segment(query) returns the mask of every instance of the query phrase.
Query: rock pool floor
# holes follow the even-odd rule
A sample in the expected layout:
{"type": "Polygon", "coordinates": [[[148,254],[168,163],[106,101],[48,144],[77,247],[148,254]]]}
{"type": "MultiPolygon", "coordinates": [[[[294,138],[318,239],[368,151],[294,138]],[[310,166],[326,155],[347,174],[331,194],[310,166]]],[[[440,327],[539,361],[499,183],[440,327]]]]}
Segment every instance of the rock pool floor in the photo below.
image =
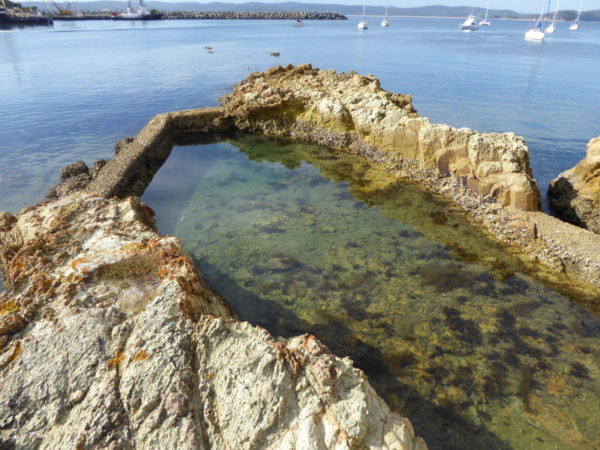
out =
{"type": "Polygon", "coordinates": [[[600,319],[531,278],[517,260],[471,225],[463,213],[447,202],[411,184],[389,179],[385,172],[355,156],[335,153],[319,147],[249,137],[215,144],[176,148],[142,198],[156,210],[160,232],[178,236],[193,256],[209,285],[225,297],[241,318],[266,328],[275,335],[287,336],[312,332],[337,355],[347,355],[366,372],[375,388],[393,408],[407,416],[431,448],[557,448],[600,448],[600,319]]]}

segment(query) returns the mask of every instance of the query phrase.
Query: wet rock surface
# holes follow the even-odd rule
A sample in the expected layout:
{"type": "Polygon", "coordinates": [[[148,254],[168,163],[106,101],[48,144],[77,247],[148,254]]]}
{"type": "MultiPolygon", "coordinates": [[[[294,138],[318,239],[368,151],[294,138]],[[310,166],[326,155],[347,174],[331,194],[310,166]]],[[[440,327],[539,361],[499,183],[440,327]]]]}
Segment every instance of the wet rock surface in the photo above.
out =
{"type": "Polygon", "coordinates": [[[17,218],[3,214],[0,235],[1,266],[7,289],[0,293],[0,440],[3,448],[149,448],[260,448],[425,448],[423,441],[415,437],[409,421],[392,412],[371,388],[364,375],[347,360],[334,357],[310,335],[284,340],[275,339],[262,329],[238,321],[224,300],[205,286],[195,266],[176,238],[159,236],[154,229],[153,212],[137,199],[111,200],[85,194],[78,194],[22,211],[17,218]]]}

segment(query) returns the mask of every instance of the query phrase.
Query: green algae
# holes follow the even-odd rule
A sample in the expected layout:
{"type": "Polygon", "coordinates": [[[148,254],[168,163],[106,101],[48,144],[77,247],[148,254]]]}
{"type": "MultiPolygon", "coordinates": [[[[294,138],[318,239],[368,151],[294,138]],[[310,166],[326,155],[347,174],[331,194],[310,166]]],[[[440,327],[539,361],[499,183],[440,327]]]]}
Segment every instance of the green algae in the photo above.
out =
{"type": "Polygon", "coordinates": [[[531,278],[522,263],[472,225],[461,211],[434,195],[408,183],[388,178],[385,172],[355,156],[337,153],[317,147],[250,137],[208,146],[176,148],[143,197],[157,212],[160,231],[178,236],[192,255],[210,286],[224,296],[242,319],[267,328],[274,335],[288,336],[312,332],[336,354],[351,357],[368,375],[375,388],[393,408],[408,416],[431,448],[600,448],[600,419],[596,413],[600,398],[600,322],[598,318],[531,278]]]}

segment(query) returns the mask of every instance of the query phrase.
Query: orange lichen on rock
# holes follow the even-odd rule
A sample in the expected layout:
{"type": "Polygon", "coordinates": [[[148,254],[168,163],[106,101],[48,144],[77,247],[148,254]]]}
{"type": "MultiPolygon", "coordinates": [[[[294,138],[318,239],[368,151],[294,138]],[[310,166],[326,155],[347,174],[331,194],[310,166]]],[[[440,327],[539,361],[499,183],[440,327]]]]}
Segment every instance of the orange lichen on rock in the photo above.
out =
{"type": "Polygon", "coordinates": [[[14,302],[9,300],[4,302],[0,303],[0,315],[12,313],[12,312],[16,312],[20,310],[20,306],[14,302]]]}
{"type": "Polygon", "coordinates": [[[141,349],[133,356],[134,357],[130,360],[133,362],[141,361],[147,359],[148,357],[148,355],[145,350],[141,349]]]}
{"type": "Polygon", "coordinates": [[[118,351],[115,353],[115,357],[109,359],[108,364],[109,367],[117,367],[125,360],[126,356],[124,352],[118,351]]]}
{"type": "Polygon", "coordinates": [[[8,358],[7,362],[10,363],[14,361],[18,358],[22,351],[21,346],[19,342],[16,342],[14,346],[13,351],[9,358],[8,358]]]}

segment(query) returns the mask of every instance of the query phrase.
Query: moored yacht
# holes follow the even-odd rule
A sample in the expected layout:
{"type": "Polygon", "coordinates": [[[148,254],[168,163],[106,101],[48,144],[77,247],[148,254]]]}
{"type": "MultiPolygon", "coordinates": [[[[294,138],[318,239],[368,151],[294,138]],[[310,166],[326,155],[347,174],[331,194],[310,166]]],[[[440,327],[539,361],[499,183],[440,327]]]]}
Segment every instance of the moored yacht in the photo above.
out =
{"type": "Polygon", "coordinates": [[[358,29],[368,29],[368,27],[366,19],[366,0],[364,0],[363,3],[363,19],[358,25],[358,29]]]}
{"type": "Polygon", "coordinates": [[[489,26],[492,24],[488,21],[489,5],[489,0],[486,7],[486,9],[485,16],[483,20],[479,22],[479,26],[489,26]]]}
{"type": "Polygon", "coordinates": [[[579,28],[579,22],[582,9],[583,0],[581,0],[580,3],[578,13],[576,18],[574,22],[569,26],[569,30],[573,31],[577,31],[579,28]]]}
{"type": "Polygon", "coordinates": [[[385,16],[380,25],[383,27],[389,27],[390,25],[390,24],[388,16],[388,5],[386,4],[385,12],[385,16]]]}
{"type": "Polygon", "coordinates": [[[467,19],[461,24],[461,30],[466,31],[474,31],[479,29],[478,24],[477,26],[476,20],[474,15],[469,15],[467,19]]]}
{"type": "Polygon", "coordinates": [[[546,27],[545,32],[547,34],[552,34],[555,32],[556,28],[556,21],[558,10],[559,10],[560,0],[558,0],[555,9],[553,17],[551,24],[546,27]]]}
{"type": "Polygon", "coordinates": [[[545,34],[542,27],[542,23],[544,19],[544,14],[546,3],[545,1],[544,4],[534,26],[526,31],[525,36],[525,40],[536,41],[541,41],[545,38],[545,34]]]}

